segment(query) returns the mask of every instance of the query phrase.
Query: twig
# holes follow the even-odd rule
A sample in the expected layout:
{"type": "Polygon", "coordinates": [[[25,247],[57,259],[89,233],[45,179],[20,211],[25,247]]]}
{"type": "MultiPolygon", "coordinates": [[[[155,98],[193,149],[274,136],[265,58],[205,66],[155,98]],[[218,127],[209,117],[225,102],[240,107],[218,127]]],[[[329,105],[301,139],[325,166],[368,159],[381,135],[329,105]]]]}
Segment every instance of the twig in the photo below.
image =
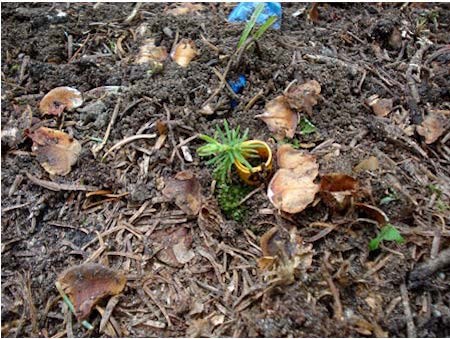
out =
{"type": "Polygon", "coordinates": [[[339,291],[336,287],[327,268],[326,269],[326,265],[323,265],[322,268],[324,275],[325,278],[329,286],[331,292],[333,296],[335,302],[334,307],[334,314],[335,318],[341,321],[344,319],[343,316],[343,311],[342,304],[340,300],[340,295],[339,291]]]}
{"type": "Polygon", "coordinates": [[[350,69],[351,73],[355,76],[360,70],[362,73],[362,68],[357,65],[348,63],[343,61],[339,59],[321,55],[315,55],[307,54],[303,57],[309,60],[321,63],[324,63],[332,65],[337,65],[346,68],[350,69]]]}
{"type": "Polygon", "coordinates": [[[407,336],[410,338],[416,338],[417,334],[412,315],[409,301],[408,292],[405,284],[403,282],[400,286],[400,290],[402,299],[407,326],[407,336]]]}
{"type": "Polygon", "coordinates": [[[103,332],[108,322],[115,307],[119,301],[120,296],[118,295],[117,295],[110,298],[106,306],[105,311],[102,317],[99,328],[99,332],[103,332]]]}
{"type": "Polygon", "coordinates": [[[99,145],[95,145],[92,149],[92,153],[96,159],[98,153],[102,150],[106,143],[109,137],[112,127],[114,124],[119,112],[121,102],[121,98],[119,97],[118,99],[112,115],[111,119],[109,123],[103,139],[101,143],[99,145]]]}
{"type": "Polygon", "coordinates": [[[102,161],[106,158],[108,154],[117,149],[130,142],[141,139],[153,139],[157,137],[156,133],[152,134],[141,134],[128,137],[120,141],[113,146],[106,152],[102,158],[102,161]]]}
{"type": "Polygon", "coordinates": [[[73,36],[71,35],[69,35],[67,39],[68,58],[69,61],[72,58],[73,54],[73,36]]]}
{"type": "Polygon", "coordinates": [[[416,288],[420,286],[426,282],[436,271],[446,268],[450,265],[450,247],[440,253],[435,259],[431,259],[427,262],[419,266],[412,271],[409,276],[409,281],[412,288],[416,288]]]}
{"type": "Polygon", "coordinates": [[[57,183],[50,181],[39,179],[35,177],[29,173],[25,173],[30,181],[31,181],[35,184],[43,187],[53,191],[93,191],[98,190],[98,187],[84,185],[74,184],[65,184],[57,183]]]}
{"type": "Polygon", "coordinates": [[[85,40],[82,44],[70,59],[69,59],[68,63],[72,63],[73,61],[80,52],[85,45],[86,45],[89,40],[90,40],[91,36],[89,33],[87,37],[85,40]]]}
{"type": "Polygon", "coordinates": [[[134,18],[135,18],[138,13],[139,10],[142,5],[142,2],[137,2],[135,6],[129,16],[126,18],[124,22],[127,23],[128,23],[132,22],[134,18]]]}
{"type": "Polygon", "coordinates": [[[248,194],[242,199],[239,202],[236,206],[237,207],[241,205],[245,202],[251,197],[255,194],[259,192],[264,188],[264,184],[261,185],[248,194]]]}
{"type": "Polygon", "coordinates": [[[203,35],[204,34],[200,34],[200,36],[203,42],[209,47],[217,53],[220,53],[220,49],[207,40],[203,35]]]}
{"type": "Polygon", "coordinates": [[[246,111],[248,111],[256,102],[258,100],[263,96],[265,90],[261,89],[260,90],[253,98],[252,97],[246,105],[244,109],[246,111]]]}
{"type": "MultiPolygon", "coordinates": [[[[408,66],[406,73],[407,84],[409,88],[411,94],[416,103],[416,104],[420,103],[420,98],[417,87],[416,83],[412,75],[413,71],[417,71],[420,78],[420,64],[422,59],[425,52],[432,44],[428,39],[420,39],[419,41],[420,47],[412,58],[408,66]]],[[[409,90],[405,88],[406,94],[407,95],[409,94],[409,90]]]]}

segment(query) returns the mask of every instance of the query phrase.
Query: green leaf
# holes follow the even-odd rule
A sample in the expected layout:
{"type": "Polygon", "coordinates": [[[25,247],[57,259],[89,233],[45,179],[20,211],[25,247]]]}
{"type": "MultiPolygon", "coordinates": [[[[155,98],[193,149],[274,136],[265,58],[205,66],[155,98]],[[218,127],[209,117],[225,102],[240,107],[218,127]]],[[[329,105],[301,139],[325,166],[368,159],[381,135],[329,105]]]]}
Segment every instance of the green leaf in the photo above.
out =
{"type": "Polygon", "coordinates": [[[391,224],[386,224],[385,226],[381,228],[380,233],[373,239],[369,242],[369,250],[372,251],[378,248],[380,243],[383,241],[394,241],[400,244],[404,242],[404,239],[396,228],[391,224]]]}
{"type": "Polygon", "coordinates": [[[393,201],[394,201],[398,200],[396,196],[393,195],[389,195],[384,197],[380,200],[380,205],[385,205],[393,201]]]}
{"type": "Polygon", "coordinates": [[[303,116],[299,122],[300,132],[300,134],[305,135],[313,133],[317,131],[317,129],[309,120],[304,117],[303,116]]]}
{"type": "Polygon", "coordinates": [[[390,241],[395,241],[400,244],[404,242],[404,239],[399,232],[393,225],[389,224],[387,224],[382,228],[383,240],[390,241]]]}
{"type": "Polygon", "coordinates": [[[379,245],[381,240],[378,237],[373,239],[369,242],[369,250],[372,251],[378,249],[379,245]]]}
{"type": "Polygon", "coordinates": [[[257,30],[255,34],[253,34],[254,39],[257,40],[261,37],[270,26],[276,22],[277,18],[277,16],[271,16],[271,17],[267,19],[265,23],[257,30]]]}
{"type": "Polygon", "coordinates": [[[247,23],[241,36],[239,42],[237,46],[238,49],[243,45],[248,38],[249,35],[255,24],[257,19],[262,12],[264,8],[264,3],[259,3],[255,9],[250,19],[247,23]]]}

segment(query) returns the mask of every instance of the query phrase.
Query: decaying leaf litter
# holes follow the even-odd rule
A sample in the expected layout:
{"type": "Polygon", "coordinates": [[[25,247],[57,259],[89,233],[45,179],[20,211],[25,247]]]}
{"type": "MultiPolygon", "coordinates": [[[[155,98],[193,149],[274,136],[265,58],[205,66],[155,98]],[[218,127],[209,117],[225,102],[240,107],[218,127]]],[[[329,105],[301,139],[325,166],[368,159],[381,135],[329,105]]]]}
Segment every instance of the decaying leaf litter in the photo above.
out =
{"type": "Polygon", "coordinates": [[[448,249],[449,172],[448,11],[447,5],[415,4],[324,5],[284,4],[280,31],[269,29],[255,45],[238,56],[234,55],[244,24],[227,24],[226,19],[234,4],[206,4],[201,7],[172,4],[5,4],[2,8],[2,320],[2,336],[333,336],[449,336],[448,249]],[[212,168],[195,151],[204,144],[197,134],[212,135],[225,118],[232,128],[248,129],[249,138],[267,142],[275,156],[273,173],[245,191],[232,166],[233,186],[226,197],[212,178],[212,168]],[[126,277],[126,288],[93,304],[87,319],[94,329],[86,329],[71,313],[54,284],[62,273],[81,264],[98,264],[126,277]],[[318,175],[309,180],[319,188],[302,211],[290,213],[273,206],[267,195],[271,175],[281,170],[277,153],[285,143],[317,161],[318,175]],[[298,125],[292,138],[276,135],[258,117],[272,100],[312,80],[320,85],[315,102],[307,109],[291,108],[298,119],[307,119],[315,128],[308,132],[298,125]],[[75,162],[60,173],[51,173],[40,160],[30,134],[42,128],[62,131],[82,146],[75,162]],[[43,96],[58,87],[71,87],[82,93],[83,105],[70,109],[62,101],[53,106],[54,116],[40,111],[43,96]],[[172,60],[174,47],[183,42],[189,47],[192,40],[197,51],[185,68],[172,60]],[[224,81],[244,74],[248,82],[238,95],[224,81]],[[382,229],[391,224],[405,241],[390,241],[382,229]],[[225,200],[241,213],[224,215],[221,204],[225,200]],[[160,48],[157,55],[141,47],[151,43],[160,48]],[[369,252],[369,242],[379,238],[378,249],[369,252]],[[324,189],[324,177],[339,189],[324,189]],[[153,62],[137,63],[140,52],[153,62]]]}

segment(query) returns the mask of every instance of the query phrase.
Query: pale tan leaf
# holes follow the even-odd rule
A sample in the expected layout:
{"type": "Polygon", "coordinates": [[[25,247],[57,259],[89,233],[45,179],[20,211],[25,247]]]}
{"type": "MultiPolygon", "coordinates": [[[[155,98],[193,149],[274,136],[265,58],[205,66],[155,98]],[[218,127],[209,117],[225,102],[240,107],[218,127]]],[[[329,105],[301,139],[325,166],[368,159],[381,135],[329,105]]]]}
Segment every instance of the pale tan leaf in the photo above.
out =
{"type": "Polygon", "coordinates": [[[295,132],[298,122],[298,116],[290,107],[285,97],[281,95],[270,101],[266,104],[264,113],[256,116],[255,117],[260,119],[264,121],[267,125],[269,129],[279,141],[285,138],[285,137],[292,138],[294,137],[295,132]]]}

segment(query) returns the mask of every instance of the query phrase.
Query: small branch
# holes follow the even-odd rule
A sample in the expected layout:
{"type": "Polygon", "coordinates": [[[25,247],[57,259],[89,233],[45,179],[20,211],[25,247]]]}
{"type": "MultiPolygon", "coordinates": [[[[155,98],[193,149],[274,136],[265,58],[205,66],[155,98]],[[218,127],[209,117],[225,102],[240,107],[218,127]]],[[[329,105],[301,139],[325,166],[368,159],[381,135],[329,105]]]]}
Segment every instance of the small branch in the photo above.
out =
{"type": "Polygon", "coordinates": [[[35,184],[43,187],[53,191],[93,191],[98,190],[98,188],[93,186],[89,186],[76,184],[65,184],[57,183],[50,181],[42,180],[35,177],[29,173],[26,173],[27,177],[31,181],[35,184]]]}
{"type": "Polygon", "coordinates": [[[145,134],[135,135],[124,139],[120,141],[113,146],[106,152],[102,158],[102,161],[106,158],[108,154],[117,149],[130,142],[141,139],[153,139],[157,137],[156,133],[152,134],[145,134]]]}
{"type": "Polygon", "coordinates": [[[121,98],[119,97],[118,99],[111,118],[110,122],[108,126],[104,137],[101,143],[101,144],[93,146],[92,148],[92,152],[95,158],[96,158],[98,153],[102,150],[106,143],[109,137],[112,128],[118,115],[118,114],[120,107],[121,102],[121,98]]]}
{"type": "Polygon", "coordinates": [[[411,311],[408,293],[406,286],[403,282],[400,286],[400,290],[402,299],[407,326],[407,336],[410,338],[416,338],[417,336],[417,332],[414,324],[413,317],[411,311]]]}

